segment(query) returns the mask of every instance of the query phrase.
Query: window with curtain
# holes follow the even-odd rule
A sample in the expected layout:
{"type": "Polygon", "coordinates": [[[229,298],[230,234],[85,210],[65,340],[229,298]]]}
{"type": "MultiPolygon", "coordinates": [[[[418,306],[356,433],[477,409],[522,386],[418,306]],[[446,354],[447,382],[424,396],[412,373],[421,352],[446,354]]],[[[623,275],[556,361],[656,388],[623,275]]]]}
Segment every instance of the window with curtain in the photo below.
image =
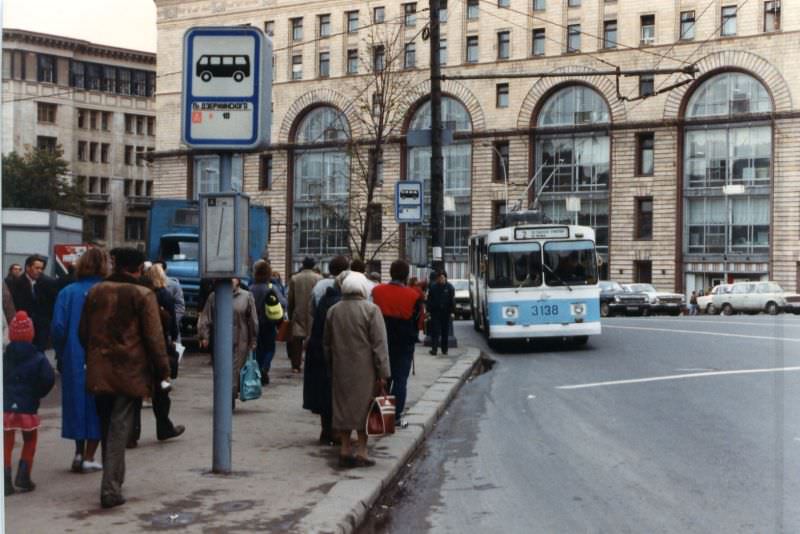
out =
{"type": "MultiPolygon", "coordinates": [[[[294,262],[300,262],[305,255],[328,257],[347,252],[349,231],[348,209],[350,176],[350,160],[346,147],[326,147],[322,148],[305,148],[296,152],[294,156],[293,204],[294,208],[293,249],[294,262]]],[[[308,112],[296,130],[295,142],[299,144],[317,144],[348,140],[350,136],[349,125],[343,113],[330,106],[322,106],[308,112]]]]}
{"type": "MultiPolygon", "coordinates": [[[[452,200],[446,202],[454,210],[446,210],[444,215],[445,239],[444,253],[447,261],[466,261],[466,256],[471,225],[471,172],[472,146],[470,141],[458,141],[443,147],[444,195],[452,200]]],[[[426,191],[424,208],[426,223],[430,215],[430,147],[415,147],[408,150],[407,161],[407,180],[421,180],[426,191]]],[[[459,132],[470,132],[472,128],[471,118],[465,106],[457,100],[449,97],[442,97],[442,119],[445,126],[459,132]]],[[[421,105],[412,118],[409,128],[413,130],[431,129],[430,101],[421,105]]],[[[407,240],[418,229],[426,225],[410,225],[407,240]]]]}
{"type": "MultiPolygon", "coordinates": [[[[589,86],[574,85],[560,89],[546,100],[536,118],[537,127],[596,126],[588,131],[578,133],[538,134],[534,148],[536,181],[533,187],[534,193],[540,193],[539,205],[548,220],[554,223],[587,225],[595,228],[598,253],[606,266],[608,262],[608,192],[610,178],[610,138],[608,134],[610,111],[603,97],[589,86]],[[566,211],[566,202],[568,197],[579,197],[581,210],[574,214],[566,211]]],[[[600,272],[604,279],[607,275],[605,266],[600,272]]]]}
{"type": "Polygon", "coordinates": [[[686,128],[684,138],[684,201],[686,207],[684,217],[684,250],[690,254],[767,254],[769,250],[770,198],[770,185],[772,170],[772,128],[769,124],[737,120],[752,114],[772,111],[772,104],[766,88],[756,79],[748,74],[733,72],[716,75],[702,83],[688,100],[686,119],[693,119],[686,128]],[[703,124],[701,118],[729,117],[731,122],[721,123],[716,119],[713,126],[703,124]]]}

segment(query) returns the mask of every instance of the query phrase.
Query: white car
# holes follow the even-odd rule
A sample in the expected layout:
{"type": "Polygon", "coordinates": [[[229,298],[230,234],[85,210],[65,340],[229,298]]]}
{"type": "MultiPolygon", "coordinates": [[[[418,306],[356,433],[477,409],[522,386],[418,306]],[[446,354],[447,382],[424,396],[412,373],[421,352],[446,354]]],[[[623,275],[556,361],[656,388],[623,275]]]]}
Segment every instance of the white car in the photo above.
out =
{"type": "Polygon", "coordinates": [[[469,288],[469,280],[454,279],[449,282],[454,286],[455,292],[454,298],[455,302],[455,314],[456,318],[467,319],[471,317],[470,295],[469,288]]]}
{"type": "Polygon", "coordinates": [[[712,299],[712,305],[724,315],[730,315],[736,312],[753,312],[757,313],[763,311],[771,315],[777,314],[787,308],[787,294],[777,283],[768,281],[760,282],[741,282],[732,284],[728,291],[718,292],[712,299]]]}
{"type": "Polygon", "coordinates": [[[702,296],[698,297],[697,301],[698,305],[698,312],[713,315],[718,314],[720,310],[713,305],[713,298],[716,294],[730,290],[731,284],[719,284],[711,289],[710,293],[702,296]]]}

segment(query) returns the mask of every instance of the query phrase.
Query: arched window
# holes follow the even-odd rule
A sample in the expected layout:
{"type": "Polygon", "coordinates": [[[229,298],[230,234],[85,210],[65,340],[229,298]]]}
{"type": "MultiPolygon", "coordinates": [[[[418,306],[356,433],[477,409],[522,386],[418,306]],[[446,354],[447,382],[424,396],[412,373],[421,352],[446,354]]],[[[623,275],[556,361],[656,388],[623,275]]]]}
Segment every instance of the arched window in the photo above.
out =
{"type": "MultiPolygon", "coordinates": [[[[444,192],[445,200],[445,237],[444,250],[445,260],[450,278],[459,278],[465,275],[468,243],[471,227],[471,168],[472,146],[470,141],[457,141],[443,147],[444,192]]],[[[431,150],[429,146],[409,148],[407,156],[407,179],[422,181],[426,192],[425,199],[426,224],[410,226],[407,233],[407,250],[414,250],[415,243],[423,242],[429,234],[428,222],[430,215],[430,166],[431,150]]],[[[472,131],[472,122],[468,111],[462,103],[452,97],[442,97],[442,120],[446,128],[451,128],[460,133],[472,131]]],[[[430,101],[419,106],[408,127],[412,130],[425,130],[431,128],[430,101]]]]}
{"type": "Polygon", "coordinates": [[[610,117],[608,107],[603,97],[594,90],[585,86],[569,86],[559,91],[548,99],[540,111],[538,118],[538,126],[542,127],[608,123],[610,117]]]}
{"type": "MultiPolygon", "coordinates": [[[[350,160],[346,147],[328,147],[324,148],[302,148],[294,153],[293,224],[293,265],[299,265],[305,255],[310,255],[322,259],[347,252],[348,246],[349,227],[348,210],[350,171],[350,160]]],[[[330,106],[316,107],[305,115],[296,130],[295,143],[309,145],[349,140],[350,134],[349,126],[344,114],[330,106]]]]}
{"type": "Polygon", "coordinates": [[[715,76],[702,84],[693,94],[687,106],[686,119],[692,119],[706,117],[730,116],[739,114],[771,112],[772,108],[770,96],[762,84],[752,76],[738,72],[731,72],[715,76]]]}
{"type": "MultiPolygon", "coordinates": [[[[610,139],[607,126],[610,121],[610,112],[605,100],[598,92],[588,86],[573,85],[562,88],[550,96],[541,107],[536,120],[537,128],[573,126],[583,126],[581,133],[538,133],[535,138],[535,153],[536,159],[534,193],[538,195],[538,204],[548,221],[556,223],[588,225],[595,229],[598,252],[604,260],[608,260],[608,191],[610,168],[610,139]],[[567,210],[567,201],[571,197],[577,197],[580,211],[571,212],[567,210]]],[[[601,269],[601,276],[606,277],[605,269],[601,269]]]]}
{"type": "Polygon", "coordinates": [[[686,286],[687,291],[709,287],[718,281],[735,278],[737,270],[745,269],[747,278],[757,273],[757,266],[743,267],[748,262],[764,265],[768,262],[770,211],[770,185],[772,170],[772,128],[770,122],[753,122],[752,114],[769,113],[773,108],[768,91],[755,77],[739,72],[727,72],[708,78],[691,95],[685,109],[686,127],[684,133],[684,243],[686,286]],[[710,124],[705,122],[709,117],[715,120],[710,124]]]}

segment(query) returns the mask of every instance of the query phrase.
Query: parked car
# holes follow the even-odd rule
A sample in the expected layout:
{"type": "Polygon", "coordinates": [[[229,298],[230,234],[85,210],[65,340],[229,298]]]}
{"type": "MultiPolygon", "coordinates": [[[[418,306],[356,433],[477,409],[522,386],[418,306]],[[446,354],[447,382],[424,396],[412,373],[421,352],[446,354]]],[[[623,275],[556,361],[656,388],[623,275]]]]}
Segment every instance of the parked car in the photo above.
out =
{"type": "Polygon", "coordinates": [[[713,298],[716,294],[730,290],[731,284],[719,284],[711,289],[711,290],[708,294],[698,297],[698,309],[700,313],[705,313],[711,315],[718,314],[720,310],[714,305],[713,298]]]}
{"type": "Polygon", "coordinates": [[[449,280],[455,290],[455,318],[468,319],[471,317],[470,297],[469,288],[469,281],[461,279],[449,280]]]}
{"type": "Polygon", "coordinates": [[[732,284],[729,291],[720,292],[713,296],[712,303],[724,315],[730,315],[737,312],[744,312],[757,313],[763,311],[771,315],[778,314],[787,308],[787,294],[777,283],[768,281],[760,282],[740,282],[732,284]]]}
{"type": "Polygon", "coordinates": [[[649,300],[649,313],[655,314],[660,313],[665,313],[678,316],[685,307],[685,296],[677,293],[659,291],[652,284],[638,283],[625,285],[624,287],[635,293],[642,293],[646,294],[649,300]]]}
{"type": "Polygon", "coordinates": [[[650,310],[649,299],[646,294],[629,291],[619,283],[614,281],[599,281],[600,293],[600,313],[602,317],[608,317],[620,314],[627,314],[646,315],[650,310]]]}

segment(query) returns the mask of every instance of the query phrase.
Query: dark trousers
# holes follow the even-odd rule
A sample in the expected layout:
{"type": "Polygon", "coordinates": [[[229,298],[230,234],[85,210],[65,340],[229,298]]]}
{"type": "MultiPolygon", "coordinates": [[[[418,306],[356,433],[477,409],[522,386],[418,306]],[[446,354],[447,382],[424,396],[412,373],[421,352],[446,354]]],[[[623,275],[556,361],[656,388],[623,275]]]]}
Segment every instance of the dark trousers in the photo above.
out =
{"type": "MultiPolygon", "coordinates": [[[[154,389],[152,400],[152,407],[156,422],[156,431],[157,439],[162,440],[170,437],[174,434],[175,429],[173,424],[169,417],[169,413],[171,408],[171,401],[168,391],[164,391],[157,385],[154,389]]],[[[134,421],[132,426],[130,439],[138,441],[141,435],[141,417],[142,399],[137,399],[134,408],[134,421]]]]}
{"type": "Polygon", "coordinates": [[[101,501],[105,499],[116,499],[122,496],[121,488],[125,478],[125,448],[133,426],[135,406],[138,399],[121,395],[98,395],[95,399],[101,430],[103,472],[101,486],[101,501]]]}
{"type": "Polygon", "coordinates": [[[277,332],[275,323],[271,321],[267,321],[259,324],[257,340],[257,344],[255,352],[257,361],[262,372],[269,371],[276,348],[276,338],[277,332]]]}
{"type": "Polygon", "coordinates": [[[298,370],[302,368],[302,364],[303,344],[305,340],[305,337],[299,336],[292,336],[290,340],[287,343],[287,352],[291,362],[292,368],[298,370]]]}
{"type": "Polygon", "coordinates": [[[397,418],[401,416],[404,410],[407,394],[407,385],[412,366],[414,351],[414,342],[404,344],[398,343],[389,344],[389,353],[391,372],[390,393],[395,396],[397,418]]]}
{"type": "Polygon", "coordinates": [[[449,330],[451,317],[449,312],[435,312],[431,314],[430,329],[430,333],[432,348],[435,352],[440,346],[442,353],[447,354],[448,348],[449,330]]]}

